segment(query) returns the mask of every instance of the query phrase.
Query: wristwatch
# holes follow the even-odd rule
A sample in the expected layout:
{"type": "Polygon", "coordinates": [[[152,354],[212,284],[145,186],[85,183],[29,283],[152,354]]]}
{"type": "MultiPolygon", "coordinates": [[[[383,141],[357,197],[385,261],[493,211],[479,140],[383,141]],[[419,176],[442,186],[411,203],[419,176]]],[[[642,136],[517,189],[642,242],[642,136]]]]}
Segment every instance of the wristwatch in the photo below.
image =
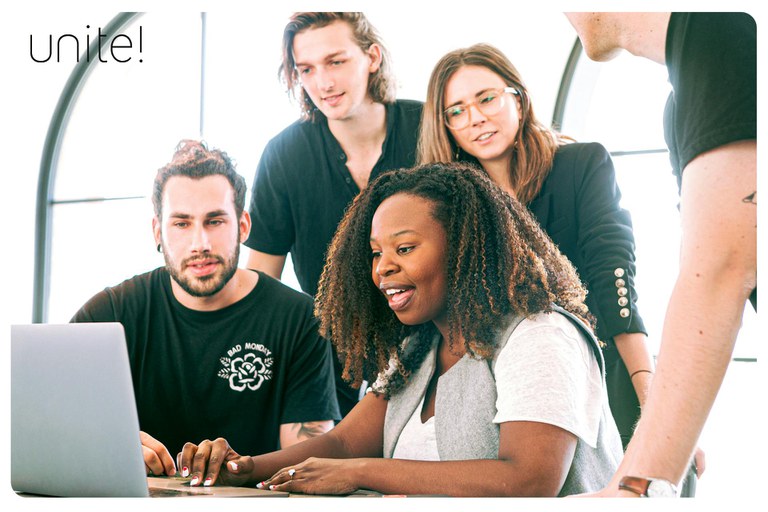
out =
{"type": "Polygon", "coordinates": [[[677,497],[677,489],[675,485],[668,481],[663,479],[628,476],[624,476],[619,483],[619,489],[623,490],[627,490],[639,495],[641,497],[649,497],[653,498],[660,497],[677,497]]]}

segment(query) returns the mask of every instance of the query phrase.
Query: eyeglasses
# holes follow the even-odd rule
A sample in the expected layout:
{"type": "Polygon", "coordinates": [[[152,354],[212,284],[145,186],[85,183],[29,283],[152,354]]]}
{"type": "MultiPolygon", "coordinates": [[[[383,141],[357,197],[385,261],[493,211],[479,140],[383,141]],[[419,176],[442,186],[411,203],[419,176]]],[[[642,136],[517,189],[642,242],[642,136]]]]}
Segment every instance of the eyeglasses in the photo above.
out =
{"type": "Polygon", "coordinates": [[[512,87],[506,87],[502,89],[488,89],[479,94],[475,101],[465,104],[459,104],[451,106],[443,111],[443,116],[445,124],[450,128],[454,130],[459,130],[468,126],[471,120],[470,107],[474,105],[479,112],[486,116],[492,116],[498,113],[505,105],[505,94],[508,93],[518,95],[519,91],[512,87]]]}

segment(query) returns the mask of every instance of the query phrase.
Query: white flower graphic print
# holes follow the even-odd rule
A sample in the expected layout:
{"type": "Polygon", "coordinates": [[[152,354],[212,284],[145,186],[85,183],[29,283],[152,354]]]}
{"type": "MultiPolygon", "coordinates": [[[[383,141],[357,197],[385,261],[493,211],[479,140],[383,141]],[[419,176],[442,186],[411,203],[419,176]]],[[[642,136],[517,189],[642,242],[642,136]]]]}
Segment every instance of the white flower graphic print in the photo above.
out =
{"type": "Polygon", "coordinates": [[[273,374],[271,368],[274,362],[270,351],[261,344],[245,343],[244,346],[239,344],[228,350],[228,357],[219,358],[224,367],[219,371],[218,376],[228,380],[230,388],[236,391],[241,392],[248,390],[254,391],[259,389],[265,381],[271,380],[273,374]]]}

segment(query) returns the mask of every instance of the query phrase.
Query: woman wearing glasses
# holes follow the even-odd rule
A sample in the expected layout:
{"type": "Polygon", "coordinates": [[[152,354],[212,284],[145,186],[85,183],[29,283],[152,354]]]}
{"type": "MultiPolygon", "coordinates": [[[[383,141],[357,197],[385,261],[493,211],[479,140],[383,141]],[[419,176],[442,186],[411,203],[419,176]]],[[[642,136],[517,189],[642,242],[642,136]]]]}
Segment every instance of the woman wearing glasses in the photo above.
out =
{"type": "Polygon", "coordinates": [[[450,52],[438,62],[431,75],[424,110],[418,150],[419,163],[465,161],[480,165],[494,182],[529,208],[547,233],[576,267],[588,290],[587,305],[597,321],[596,333],[607,345],[604,350],[610,406],[626,447],[651,381],[653,361],[647,347],[645,328],[636,307],[634,237],[629,213],[619,206],[620,194],[609,153],[600,145],[575,143],[543,125],[536,119],[527,89],[515,67],[498,49],[485,43],[450,52]]]}

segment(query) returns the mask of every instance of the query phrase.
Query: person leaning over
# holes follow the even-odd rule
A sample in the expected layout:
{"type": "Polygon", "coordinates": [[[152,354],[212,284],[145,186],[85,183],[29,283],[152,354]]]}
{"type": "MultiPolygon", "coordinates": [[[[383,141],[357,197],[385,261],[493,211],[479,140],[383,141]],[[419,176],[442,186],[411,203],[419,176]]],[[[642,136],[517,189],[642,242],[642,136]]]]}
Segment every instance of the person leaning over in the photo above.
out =
{"type": "Polygon", "coordinates": [[[635,243],[630,213],[620,206],[621,195],[611,158],[603,146],[597,143],[577,143],[542,124],[536,117],[530,94],[518,70],[500,50],[488,44],[476,44],[448,52],[437,62],[430,76],[418,149],[418,162],[463,161],[479,165],[497,185],[527,206],[561,251],[575,266],[588,291],[586,303],[596,320],[596,336],[606,342],[604,353],[610,406],[625,445],[629,442],[651,381],[653,362],[646,340],[646,330],[637,306],[635,243]]]}
{"type": "MultiPolygon", "coordinates": [[[[300,288],[310,295],[315,295],[327,248],[348,204],[370,181],[385,170],[413,165],[421,111],[421,102],[395,99],[395,82],[390,55],[379,34],[362,12],[296,12],[284,28],[280,76],[290,95],[297,99],[301,110],[301,119],[290,125],[267,144],[260,160],[254,181],[250,206],[253,228],[245,243],[250,249],[248,268],[261,270],[279,280],[289,251],[300,288]]],[[[337,376],[342,370],[334,357],[338,398],[342,414],[346,414],[359,399],[360,391],[350,387],[337,376]]]]}
{"type": "MultiPolygon", "coordinates": [[[[171,454],[179,452],[186,440],[227,435],[238,448],[260,454],[291,445],[328,430],[339,417],[332,373],[330,344],[319,336],[311,298],[262,273],[238,268],[239,246],[250,230],[250,217],[244,206],[246,186],[227,154],[196,141],[181,141],[171,162],[157,171],[152,198],[155,214],[152,224],[157,250],[163,254],[165,265],[97,293],[74,316],[72,322],[120,322],[124,327],[134,384],[145,463],[148,473],[174,475],[177,469],[171,454]]],[[[183,476],[190,474],[188,464],[180,469],[183,476]]]]}
{"type": "Polygon", "coordinates": [[[681,236],[679,271],[666,314],[656,374],[638,426],[619,469],[602,494],[613,496],[673,496],[687,466],[729,364],[747,299],[757,306],[756,70],[756,26],[754,18],[744,13],[573,13],[565,13],[578,34],[586,53],[592,60],[609,60],[623,49],[666,66],[672,88],[664,113],[664,129],[672,166],[680,188],[681,236]]]}
{"type": "Polygon", "coordinates": [[[603,487],[623,455],[620,438],[608,406],[601,351],[589,325],[584,290],[574,270],[519,202],[502,192],[480,171],[463,165],[438,163],[384,173],[358,196],[343,219],[331,245],[315,302],[322,333],[331,339],[345,359],[344,373],[358,384],[367,373],[381,372],[372,389],[332,431],[287,449],[255,457],[241,456],[223,439],[185,445],[181,460],[193,466],[193,476],[232,485],[254,485],[276,490],[317,494],[345,494],[363,488],[390,494],[419,494],[463,496],[556,496],[603,487]]]}

